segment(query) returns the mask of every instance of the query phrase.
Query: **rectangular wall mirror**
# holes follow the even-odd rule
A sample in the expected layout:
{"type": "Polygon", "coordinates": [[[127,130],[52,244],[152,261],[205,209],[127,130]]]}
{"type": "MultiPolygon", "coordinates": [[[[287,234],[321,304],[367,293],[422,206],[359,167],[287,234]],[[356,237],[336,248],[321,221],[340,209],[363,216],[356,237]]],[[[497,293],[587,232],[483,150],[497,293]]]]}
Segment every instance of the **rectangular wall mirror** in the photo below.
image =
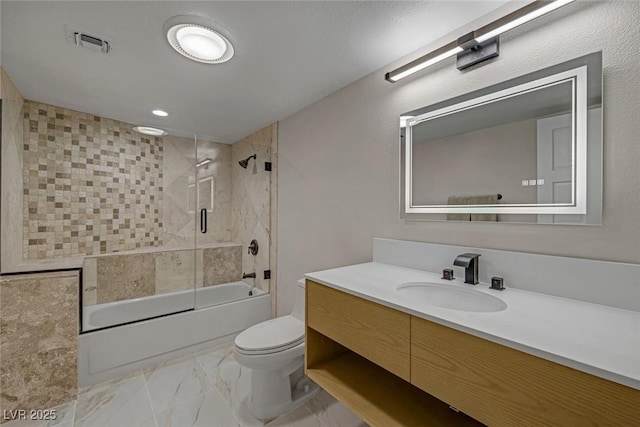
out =
{"type": "Polygon", "coordinates": [[[602,58],[598,52],[436,104],[405,113],[400,117],[401,185],[401,217],[405,219],[431,220],[511,222],[554,224],[601,224],[602,210],[602,58]]]}

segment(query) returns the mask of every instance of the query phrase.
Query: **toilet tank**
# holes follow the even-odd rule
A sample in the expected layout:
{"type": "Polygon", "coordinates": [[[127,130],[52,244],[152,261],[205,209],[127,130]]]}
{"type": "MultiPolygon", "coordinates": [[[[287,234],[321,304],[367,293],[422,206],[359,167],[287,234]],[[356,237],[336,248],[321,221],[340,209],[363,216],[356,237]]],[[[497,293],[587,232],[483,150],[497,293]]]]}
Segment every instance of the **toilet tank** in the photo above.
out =
{"type": "Polygon", "coordinates": [[[303,278],[297,281],[295,297],[293,309],[291,315],[299,320],[303,322],[305,321],[305,279],[303,278]]]}

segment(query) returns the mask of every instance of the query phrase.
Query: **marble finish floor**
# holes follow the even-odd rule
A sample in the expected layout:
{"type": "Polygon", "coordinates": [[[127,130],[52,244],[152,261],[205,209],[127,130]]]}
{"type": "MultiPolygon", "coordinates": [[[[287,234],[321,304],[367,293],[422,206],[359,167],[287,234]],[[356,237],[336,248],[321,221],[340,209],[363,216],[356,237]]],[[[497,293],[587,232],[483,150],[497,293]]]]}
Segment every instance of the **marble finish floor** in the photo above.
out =
{"type": "MultiPolygon", "coordinates": [[[[232,343],[171,361],[109,381],[82,389],[76,400],[57,407],[57,419],[53,421],[13,421],[3,424],[2,427],[253,427],[260,427],[266,425],[248,415],[246,404],[250,381],[250,370],[241,367],[234,359],[232,343]]],[[[367,425],[348,409],[322,390],[319,395],[291,412],[268,423],[268,427],[367,427],[367,425]]]]}

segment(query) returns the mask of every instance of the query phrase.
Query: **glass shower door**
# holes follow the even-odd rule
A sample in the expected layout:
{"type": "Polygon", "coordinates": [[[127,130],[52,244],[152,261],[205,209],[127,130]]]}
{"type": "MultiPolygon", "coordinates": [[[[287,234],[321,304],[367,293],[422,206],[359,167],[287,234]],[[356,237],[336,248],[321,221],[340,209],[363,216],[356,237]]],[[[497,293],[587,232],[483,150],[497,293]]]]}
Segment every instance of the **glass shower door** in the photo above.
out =
{"type": "MultiPolygon", "coordinates": [[[[98,164],[100,172],[93,177],[94,191],[97,184],[105,188],[102,201],[88,196],[82,210],[101,213],[94,216],[92,226],[100,241],[106,241],[107,245],[96,247],[83,260],[83,313],[82,332],[149,319],[195,309],[196,256],[193,213],[197,207],[189,203],[188,190],[195,182],[196,158],[195,139],[168,135],[157,137],[139,134],[129,125],[122,124],[117,130],[104,132],[107,139],[102,146],[114,147],[110,150],[102,148],[101,155],[92,157],[92,165],[98,164]]],[[[83,181],[79,180],[76,187],[72,184],[71,192],[84,193],[83,181]]],[[[104,126],[116,126],[105,120],[104,126]]]]}
{"type": "Polygon", "coordinates": [[[197,179],[192,198],[196,198],[198,227],[196,231],[196,309],[242,299],[269,292],[270,270],[270,221],[271,173],[268,169],[271,163],[271,146],[241,141],[230,145],[197,138],[197,179]]]}

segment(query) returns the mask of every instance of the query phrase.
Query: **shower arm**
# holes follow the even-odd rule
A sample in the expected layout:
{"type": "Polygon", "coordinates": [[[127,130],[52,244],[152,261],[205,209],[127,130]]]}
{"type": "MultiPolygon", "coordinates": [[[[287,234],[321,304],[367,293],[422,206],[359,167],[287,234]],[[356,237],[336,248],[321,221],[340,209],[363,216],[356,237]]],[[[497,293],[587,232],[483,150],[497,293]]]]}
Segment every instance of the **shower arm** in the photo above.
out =
{"type": "Polygon", "coordinates": [[[255,159],[257,162],[257,154],[254,154],[238,162],[240,166],[246,169],[248,165],[248,163],[251,159],[255,159]]]}

